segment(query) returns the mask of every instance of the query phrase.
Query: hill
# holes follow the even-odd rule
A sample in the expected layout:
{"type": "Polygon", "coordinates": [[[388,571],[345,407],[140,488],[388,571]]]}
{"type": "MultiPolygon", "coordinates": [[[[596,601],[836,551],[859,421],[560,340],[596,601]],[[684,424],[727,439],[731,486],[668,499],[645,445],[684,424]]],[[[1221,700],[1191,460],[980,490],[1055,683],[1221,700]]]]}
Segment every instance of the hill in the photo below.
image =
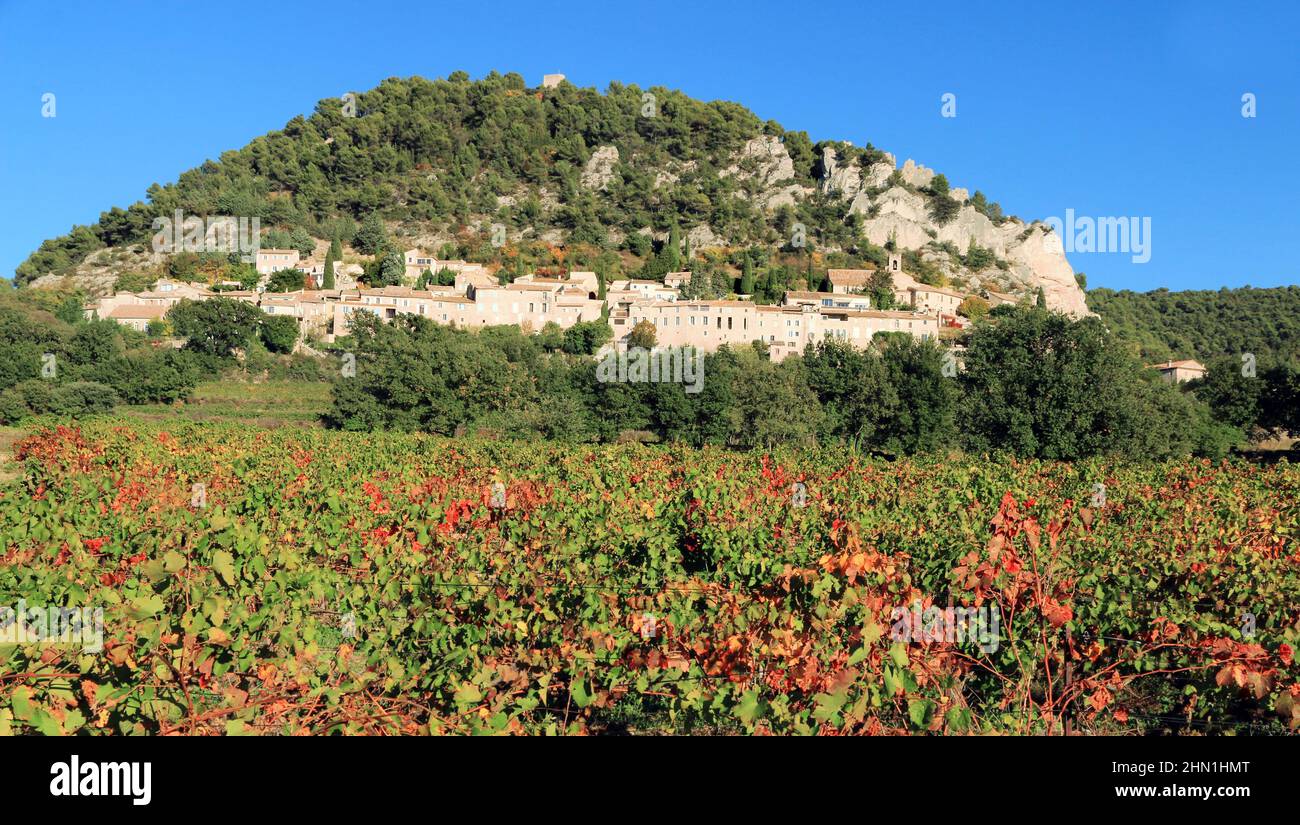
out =
{"type": "Polygon", "coordinates": [[[1164,289],[1141,293],[1126,290],[1092,289],[1087,295],[1089,305],[1115,334],[1126,341],[1148,362],[1184,358],[1196,358],[1204,362],[1224,357],[1238,358],[1244,353],[1253,353],[1261,363],[1280,362],[1300,363],[1300,286],[1277,288],[1244,288],[1174,292],[1164,289]]]}
{"type": "Polygon", "coordinates": [[[102,292],[120,274],[166,264],[149,246],[154,218],[173,215],[260,217],[263,229],[347,242],[365,217],[378,213],[401,242],[496,263],[538,263],[536,249],[561,246],[604,274],[663,274],[657,251],[677,229],[694,261],[714,262],[729,276],[743,268],[737,249],[759,266],[759,282],[774,289],[806,279],[811,284],[830,266],[884,265],[888,244],[905,252],[905,269],[922,282],[1030,293],[1042,288],[1049,305],[1078,315],[1088,311],[1056,234],[1006,215],[982,193],[952,187],[943,175],[875,148],[830,141],[816,143],[731,101],[700,102],[674,90],[611,83],[604,93],[564,84],[532,89],[517,74],[492,74],[475,82],[459,71],[444,79],[390,79],[350,100],[323,99],[313,112],[179,176],[175,183],[149,186],[146,201],[103,212],[98,223],[46,241],[15,271],[18,284],[51,285],[70,275],[75,285],[102,292]],[[505,229],[504,243],[492,243],[494,224],[505,229]]]}

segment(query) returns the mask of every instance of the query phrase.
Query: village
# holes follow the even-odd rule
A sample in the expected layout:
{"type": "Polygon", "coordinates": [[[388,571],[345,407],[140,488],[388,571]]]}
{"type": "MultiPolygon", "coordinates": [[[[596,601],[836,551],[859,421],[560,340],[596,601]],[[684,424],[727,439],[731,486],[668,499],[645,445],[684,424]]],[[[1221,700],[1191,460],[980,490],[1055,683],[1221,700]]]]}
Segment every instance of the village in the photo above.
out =
{"type": "MultiPolygon", "coordinates": [[[[85,317],[110,320],[143,332],[157,330],[171,307],[183,300],[201,301],[221,296],[255,305],[269,315],[295,318],[300,326],[300,339],[330,342],[349,334],[356,313],[370,313],[387,322],[405,313],[468,329],[507,325],[536,333],[551,322],[564,330],[578,323],[606,319],[612,329],[612,347],[625,350],[633,329],[643,322],[653,326],[657,346],[691,346],[709,353],[722,346],[764,341],[774,362],[801,351],[808,344],[832,338],[865,348],[878,333],[905,333],[921,340],[939,339],[941,329],[960,330],[971,322],[957,312],[967,293],[917,282],[902,271],[900,255],[889,259],[896,309],[876,309],[864,290],[875,269],[829,269],[830,292],[787,291],[779,305],[763,305],[742,294],[725,300],[686,300],[681,294],[692,278],[689,271],[667,273],[663,281],[634,279],[612,280],[603,292],[596,272],[574,270],[562,275],[525,274],[504,285],[485,265],[461,260],[441,260],[417,248],[404,252],[404,285],[369,288],[358,282],[362,266],[333,261],[335,289],[323,289],[325,264],[290,249],[258,249],[254,261],[260,279],[257,289],[240,289],[238,284],[198,284],[163,278],[146,292],[117,292],[84,305],[85,317]],[[285,269],[303,272],[304,288],[286,292],[266,291],[271,276],[285,269]],[[429,273],[451,273],[452,284],[413,286],[429,273]]],[[[991,306],[1018,302],[1016,297],[986,290],[981,296],[991,306]]]]}

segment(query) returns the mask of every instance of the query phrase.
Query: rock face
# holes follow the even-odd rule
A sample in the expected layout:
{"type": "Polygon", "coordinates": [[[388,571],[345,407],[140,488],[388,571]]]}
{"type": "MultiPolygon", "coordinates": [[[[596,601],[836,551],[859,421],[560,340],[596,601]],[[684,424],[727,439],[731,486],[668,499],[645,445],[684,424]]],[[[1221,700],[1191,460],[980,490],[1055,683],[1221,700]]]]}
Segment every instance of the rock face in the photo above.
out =
{"type": "Polygon", "coordinates": [[[605,190],[614,176],[614,169],[619,160],[619,152],[616,146],[608,145],[599,147],[593,152],[584,167],[580,177],[581,186],[588,189],[605,190]]]}
{"type": "Polygon", "coordinates": [[[761,136],[748,141],[731,166],[720,172],[721,176],[735,178],[746,186],[740,193],[740,197],[753,200],[759,207],[770,211],[785,205],[793,206],[799,200],[811,193],[811,189],[794,183],[795,173],[793,162],[780,139],[773,136],[761,136]]]}
{"type": "MultiPolygon", "coordinates": [[[[923,252],[923,259],[935,261],[946,255],[929,256],[933,243],[951,244],[964,254],[973,242],[993,252],[1009,264],[1009,271],[995,270],[978,273],[942,265],[937,267],[948,275],[964,279],[973,287],[984,285],[999,291],[1031,293],[1042,287],[1048,307],[1075,316],[1091,315],[1058,236],[1039,223],[1028,225],[1013,219],[998,225],[970,205],[968,189],[952,188],[948,196],[962,204],[956,215],[942,227],[932,220],[927,197],[912,190],[927,185],[936,173],[908,159],[901,170],[905,185],[894,185],[872,198],[869,191],[875,191],[894,171],[885,162],[874,163],[863,180],[863,187],[849,199],[847,213],[863,215],[863,232],[874,245],[882,246],[892,240],[901,249],[923,252]]],[[[832,174],[844,177],[838,166],[824,161],[824,168],[833,171],[823,178],[824,191],[836,191],[825,187],[832,174]]]]}
{"type": "Polygon", "coordinates": [[[905,161],[902,170],[903,180],[909,185],[917,187],[927,187],[935,175],[934,170],[928,168],[917,164],[911,159],[905,161]]]}
{"type": "MultiPolygon", "coordinates": [[[[969,203],[969,190],[953,186],[948,195],[961,205],[955,216],[941,227],[932,219],[928,196],[913,190],[928,187],[937,173],[909,158],[900,169],[903,184],[884,188],[897,168],[895,156],[889,155],[865,168],[854,162],[845,163],[833,147],[824,147],[821,159],[822,175],[816,191],[846,201],[846,214],[862,215],[864,236],[880,247],[892,241],[901,249],[918,251],[922,259],[949,277],[966,282],[971,289],[986,287],[999,291],[1031,295],[1041,288],[1049,307],[1076,317],[1091,314],[1057,235],[1038,223],[1027,225],[1013,218],[997,225],[969,203]],[[950,244],[965,255],[973,242],[991,251],[1006,263],[1007,269],[991,266],[977,272],[969,270],[938,245],[950,244]]],[[[761,189],[741,195],[770,210],[784,204],[793,204],[811,195],[813,190],[789,183],[795,172],[785,147],[778,139],[766,136],[750,140],[725,172],[761,189]]],[[[702,226],[689,232],[693,249],[725,244],[710,227],[702,226]]]]}
{"type": "Polygon", "coordinates": [[[1085,297],[1076,280],[1073,269],[1066,258],[1059,234],[1049,231],[1041,222],[1031,225],[1029,235],[1023,240],[1009,246],[1006,257],[1012,262],[1013,271],[1022,279],[1026,286],[1042,286],[1048,307],[1079,317],[1094,314],[1087,307],[1085,297]]]}
{"type": "Polygon", "coordinates": [[[896,168],[896,158],[891,154],[885,152],[885,159],[872,164],[867,170],[864,179],[864,187],[876,189],[885,186],[896,168]]]}
{"type": "Polygon", "coordinates": [[[821,184],[821,191],[826,194],[837,193],[846,198],[851,199],[855,197],[862,188],[862,176],[861,171],[857,165],[845,165],[839,163],[837,151],[831,147],[825,147],[823,151],[822,164],[824,172],[821,184]]]}
{"type": "Polygon", "coordinates": [[[745,181],[750,181],[763,188],[769,188],[790,181],[795,178],[793,162],[780,139],[774,136],[761,136],[749,140],[744,146],[734,164],[721,172],[721,176],[733,176],[745,181]]]}
{"type": "Polygon", "coordinates": [[[692,250],[699,250],[707,248],[725,246],[724,240],[715,234],[712,228],[705,223],[691,229],[686,236],[692,250]]]}

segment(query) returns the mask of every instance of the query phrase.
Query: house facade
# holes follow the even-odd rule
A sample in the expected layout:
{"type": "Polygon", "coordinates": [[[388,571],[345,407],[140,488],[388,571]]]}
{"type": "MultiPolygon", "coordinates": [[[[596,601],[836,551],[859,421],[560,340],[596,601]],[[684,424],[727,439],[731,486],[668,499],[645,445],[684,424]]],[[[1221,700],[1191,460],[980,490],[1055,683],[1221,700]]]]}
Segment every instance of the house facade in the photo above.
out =
{"type": "Polygon", "coordinates": [[[946,288],[916,283],[903,289],[895,289],[895,299],[901,305],[910,305],[923,312],[956,315],[957,309],[965,297],[964,293],[946,288]]]}
{"type": "Polygon", "coordinates": [[[301,258],[300,254],[297,250],[289,249],[259,249],[256,254],[255,267],[259,275],[269,275],[284,269],[298,268],[301,258]]]}
{"type": "Polygon", "coordinates": [[[902,332],[923,340],[938,338],[939,322],[937,316],[906,312],[877,311],[796,303],[779,306],[758,305],[748,301],[684,301],[632,303],[610,314],[617,344],[626,345],[627,337],[639,322],[644,321],[654,326],[658,346],[694,346],[705,351],[713,351],[724,344],[741,345],[760,340],[768,344],[771,358],[778,361],[792,354],[801,353],[806,345],[833,338],[864,348],[878,332],[902,332]]]}
{"type": "Polygon", "coordinates": [[[1169,360],[1160,364],[1149,365],[1149,367],[1160,372],[1162,379],[1170,383],[1181,383],[1202,378],[1206,375],[1207,369],[1203,364],[1194,360],[1169,360]]]}

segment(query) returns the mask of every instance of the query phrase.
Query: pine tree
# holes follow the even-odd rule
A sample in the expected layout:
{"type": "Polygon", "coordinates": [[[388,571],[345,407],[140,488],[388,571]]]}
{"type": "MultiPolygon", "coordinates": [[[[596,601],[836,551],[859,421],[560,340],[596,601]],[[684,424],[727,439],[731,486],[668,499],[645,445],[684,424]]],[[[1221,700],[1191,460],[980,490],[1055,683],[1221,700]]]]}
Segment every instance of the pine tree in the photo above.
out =
{"type": "Polygon", "coordinates": [[[1042,309],[1046,309],[1047,305],[1043,288],[1041,286],[1037,288],[1036,303],[1036,307],[1042,309]]]}
{"type": "Polygon", "coordinates": [[[354,247],[364,254],[378,256],[388,244],[386,229],[378,213],[371,213],[364,221],[361,227],[357,232],[353,242],[354,247]]]}

